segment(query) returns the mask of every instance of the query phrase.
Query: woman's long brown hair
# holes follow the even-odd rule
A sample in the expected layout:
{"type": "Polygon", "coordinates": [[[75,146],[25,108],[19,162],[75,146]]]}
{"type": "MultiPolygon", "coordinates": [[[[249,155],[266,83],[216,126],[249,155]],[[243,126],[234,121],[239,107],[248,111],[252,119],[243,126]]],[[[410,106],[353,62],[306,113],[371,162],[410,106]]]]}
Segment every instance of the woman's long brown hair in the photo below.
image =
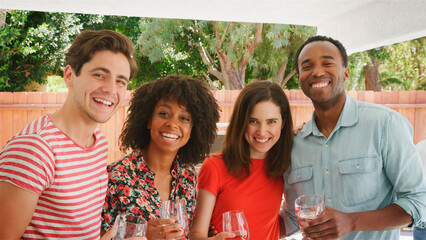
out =
{"type": "Polygon", "coordinates": [[[281,177],[291,164],[291,151],[293,140],[293,128],[292,119],[289,102],[283,90],[278,84],[264,81],[252,83],[243,88],[235,102],[229,126],[228,126],[222,150],[222,155],[226,166],[229,173],[238,178],[246,178],[250,173],[250,146],[244,136],[247,128],[251,112],[256,104],[265,101],[272,101],[280,107],[281,111],[282,121],[284,125],[281,131],[281,135],[279,139],[272,148],[268,151],[265,163],[265,169],[268,176],[273,177],[281,177]]]}

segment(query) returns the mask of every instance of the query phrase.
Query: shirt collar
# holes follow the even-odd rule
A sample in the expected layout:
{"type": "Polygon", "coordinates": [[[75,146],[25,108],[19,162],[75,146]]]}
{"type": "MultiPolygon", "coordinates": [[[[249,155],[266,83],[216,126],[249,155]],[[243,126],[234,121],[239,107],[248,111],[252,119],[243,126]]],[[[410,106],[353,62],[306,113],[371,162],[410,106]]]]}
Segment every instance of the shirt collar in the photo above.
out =
{"type": "MultiPolygon", "coordinates": [[[[136,167],[138,170],[146,173],[153,178],[155,174],[152,170],[150,170],[145,161],[142,155],[142,151],[138,149],[136,150],[134,150],[132,154],[134,159],[137,159],[137,162],[136,167]]],[[[181,165],[178,160],[179,160],[179,156],[176,156],[172,164],[171,171],[171,173],[172,177],[176,179],[180,175],[181,169],[181,165]]]]}
{"type": "MultiPolygon", "coordinates": [[[[358,113],[357,102],[355,99],[348,95],[346,95],[346,99],[345,102],[344,107],[337,123],[335,130],[339,129],[341,127],[346,127],[351,126],[357,123],[358,121],[358,113]]],[[[322,135],[316,125],[315,120],[316,116],[316,112],[314,110],[311,120],[307,122],[303,128],[299,133],[302,137],[306,137],[312,134],[313,135],[317,136],[322,135]]]]}

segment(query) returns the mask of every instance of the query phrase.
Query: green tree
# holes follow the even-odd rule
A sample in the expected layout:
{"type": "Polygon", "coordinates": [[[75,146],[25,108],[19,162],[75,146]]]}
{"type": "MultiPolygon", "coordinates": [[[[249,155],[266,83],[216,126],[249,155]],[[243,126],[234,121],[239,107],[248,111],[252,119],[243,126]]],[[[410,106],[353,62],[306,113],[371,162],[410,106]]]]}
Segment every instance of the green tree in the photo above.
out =
{"type": "MultiPolygon", "coordinates": [[[[26,85],[33,81],[39,83],[45,83],[47,75],[56,74],[63,68],[64,57],[64,53],[72,40],[75,34],[79,33],[83,27],[78,14],[36,12],[11,10],[13,11],[2,11],[4,23],[0,28],[0,91],[23,91],[26,85]]],[[[99,17],[93,15],[92,18],[94,20],[99,17]]]]}
{"type": "Polygon", "coordinates": [[[350,78],[345,83],[345,89],[348,90],[365,90],[365,85],[364,66],[366,65],[366,61],[368,61],[368,57],[366,53],[364,52],[358,52],[350,55],[348,59],[348,66],[350,70],[350,78]]]}
{"type": "Polygon", "coordinates": [[[293,69],[288,71],[288,67],[292,68],[291,64],[288,64],[288,59],[302,41],[315,32],[313,28],[282,25],[226,22],[220,22],[189,20],[149,19],[142,19],[141,24],[141,35],[139,43],[143,54],[153,62],[169,59],[171,63],[179,59],[184,61],[190,72],[200,75],[214,88],[237,89],[243,88],[248,81],[246,74],[251,78],[270,79],[284,85],[288,79],[284,77],[286,72],[291,78],[293,69]]]}
{"type": "Polygon", "coordinates": [[[295,54],[300,45],[309,37],[314,35],[316,33],[316,29],[312,27],[297,25],[273,24],[265,24],[264,26],[263,43],[256,49],[253,60],[248,64],[252,70],[248,78],[259,79],[268,79],[279,84],[283,87],[292,88],[299,88],[298,82],[295,75],[296,71],[294,65],[294,60],[295,54]]]}
{"type": "Polygon", "coordinates": [[[426,41],[426,37],[422,37],[414,40],[403,42],[385,47],[384,51],[388,52],[388,57],[379,68],[382,81],[381,82],[382,87],[387,90],[426,90],[426,47],[425,49],[426,41]]]}
{"type": "MultiPolygon", "coordinates": [[[[142,45],[138,44],[137,43],[141,35],[145,35],[144,25],[139,23],[142,21],[150,21],[139,17],[113,16],[101,16],[101,21],[94,24],[92,23],[82,25],[84,29],[97,30],[107,29],[114,30],[123,34],[130,38],[135,44],[137,51],[135,57],[137,61],[139,70],[137,75],[132,79],[129,85],[130,89],[134,89],[146,82],[154,80],[169,74],[191,75],[197,77],[202,77],[202,73],[207,71],[202,64],[198,64],[201,60],[197,59],[197,55],[191,54],[191,48],[181,42],[175,42],[175,48],[165,48],[162,58],[151,61],[148,56],[142,54],[142,45]]],[[[82,22],[87,22],[87,19],[82,19],[82,22]]],[[[152,38],[153,41],[156,38],[152,38]]]]}
{"type": "Polygon", "coordinates": [[[378,55],[380,55],[381,51],[379,50],[372,49],[367,51],[366,51],[368,58],[367,64],[365,65],[364,66],[364,70],[365,82],[366,90],[371,90],[376,92],[380,92],[381,90],[380,80],[379,69],[379,62],[378,55]]]}
{"type": "Polygon", "coordinates": [[[351,71],[350,80],[346,82],[346,89],[351,90],[374,90],[379,91],[382,89],[391,91],[410,90],[426,90],[426,75],[425,71],[426,61],[426,48],[425,50],[426,37],[420,38],[390,45],[380,48],[352,54],[349,58],[349,67],[351,71]],[[371,76],[375,77],[377,81],[371,81],[371,76]],[[375,88],[369,86],[374,86],[375,88]]]}

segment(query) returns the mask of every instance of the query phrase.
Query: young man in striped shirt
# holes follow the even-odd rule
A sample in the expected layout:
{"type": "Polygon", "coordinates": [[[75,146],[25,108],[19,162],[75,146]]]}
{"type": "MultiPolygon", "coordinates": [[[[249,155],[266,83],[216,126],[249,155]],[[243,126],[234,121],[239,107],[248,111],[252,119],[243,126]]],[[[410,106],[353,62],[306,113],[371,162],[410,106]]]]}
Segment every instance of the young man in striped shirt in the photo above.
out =
{"type": "Polygon", "coordinates": [[[105,200],[107,181],[106,169],[108,148],[107,140],[97,127],[98,123],[104,123],[117,111],[124,99],[128,83],[137,70],[136,64],[133,58],[134,46],[128,38],[114,31],[106,30],[102,31],[85,31],[77,36],[66,55],[66,66],[64,72],[64,80],[69,89],[67,98],[61,109],[54,113],[45,115],[27,125],[5,144],[0,156],[0,239],[100,239],[101,210],[105,200]]]}

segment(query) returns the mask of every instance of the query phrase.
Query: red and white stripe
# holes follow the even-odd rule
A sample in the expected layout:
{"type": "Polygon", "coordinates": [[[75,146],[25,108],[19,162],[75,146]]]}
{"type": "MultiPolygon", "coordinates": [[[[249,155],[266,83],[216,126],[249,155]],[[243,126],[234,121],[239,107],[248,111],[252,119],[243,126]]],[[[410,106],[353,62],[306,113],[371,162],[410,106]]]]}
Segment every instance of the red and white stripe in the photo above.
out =
{"type": "Polygon", "coordinates": [[[27,125],[6,144],[0,155],[0,181],[6,181],[40,195],[33,217],[23,236],[24,239],[99,239],[101,216],[101,210],[104,203],[107,185],[107,175],[106,168],[108,149],[107,139],[97,128],[95,132],[96,142],[91,148],[84,148],[75,143],[54,125],[50,117],[46,115],[27,125]]]}

